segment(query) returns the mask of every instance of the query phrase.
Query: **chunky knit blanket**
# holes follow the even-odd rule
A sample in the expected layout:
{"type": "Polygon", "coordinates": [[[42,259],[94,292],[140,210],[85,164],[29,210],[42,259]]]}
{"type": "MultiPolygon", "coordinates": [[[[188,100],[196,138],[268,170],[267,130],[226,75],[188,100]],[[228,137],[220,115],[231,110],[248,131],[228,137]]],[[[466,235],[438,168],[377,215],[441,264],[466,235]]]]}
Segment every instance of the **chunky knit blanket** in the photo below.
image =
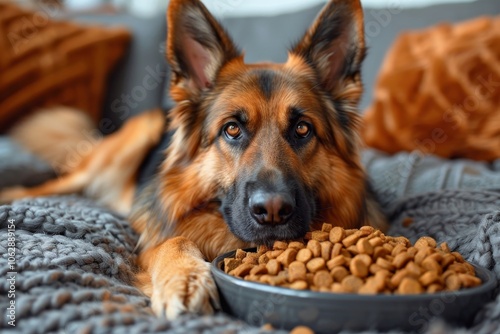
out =
{"type": "MultiPolygon", "coordinates": [[[[0,305],[3,314],[0,320],[0,332],[7,333],[190,333],[261,333],[260,329],[231,318],[223,313],[212,316],[185,316],[172,323],[152,315],[148,298],[133,286],[134,261],[134,249],[137,238],[125,219],[87,199],[75,196],[20,200],[10,205],[0,206],[0,305]]],[[[489,190],[475,182],[469,184],[469,176],[450,167],[446,173],[448,181],[426,183],[426,189],[420,189],[412,182],[422,176],[422,167],[428,172],[434,168],[443,172],[447,163],[432,164],[425,158],[416,158],[409,155],[390,157],[368,152],[364,157],[364,161],[391,222],[390,235],[404,235],[413,240],[423,235],[429,235],[441,242],[446,240],[451,248],[462,253],[467,260],[492,270],[500,280],[500,191],[489,190]],[[458,184],[461,189],[456,189],[449,182],[453,176],[462,180],[458,184]],[[402,222],[409,216],[414,222],[407,227],[402,222]],[[408,165],[401,171],[401,161],[405,161],[408,165]]],[[[444,332],[452,329],[460,333],[492,333],[500,329],[500,294],[480,311],[472,328],[450,328],[448,324],[429,318],[414,331],[429,333],[444,332]]],[[[500,174],[491,166],[477,166],[487,169],[489,178],[487,186],[500,189],[500,174]]],[[[442,175],[434,172],[430,178],[442,175]]],[[[471,173],[471,177],[476,177],[478,173],[471,173]]]]}

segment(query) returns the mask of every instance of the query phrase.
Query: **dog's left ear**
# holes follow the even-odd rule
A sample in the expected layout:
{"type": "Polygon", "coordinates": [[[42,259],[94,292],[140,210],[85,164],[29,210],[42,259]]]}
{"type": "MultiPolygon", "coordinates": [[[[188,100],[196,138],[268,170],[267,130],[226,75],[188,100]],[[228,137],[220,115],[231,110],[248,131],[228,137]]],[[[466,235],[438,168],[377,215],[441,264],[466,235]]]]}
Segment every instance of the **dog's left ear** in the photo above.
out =
{"type": "Polygon", "coordinates": [[[315,69],[324,89],[335,99],[341,99],[348,103],[358,104],[362,91],[360,76],[361,65],[366,52],[365,47],[363,17],[363,11],[359,0],[330,0],[300,42],[290,52],[303,58],[315,69]]]}
{"type": "Polygon", "coordinates": [[[167,59],[172,69],[171,88],[172,97],[176,100],[187,98],[194,98],[202,91],[211,88],[218,72],[225,63],[240,56],[240,52],[234,45],[229,36],[207,9],[199,0],[171,0],[167,12],[168,29],[167,46],[167,59]],[[181,93],[180,98],[176,98],[177,93],[181,93]]]}

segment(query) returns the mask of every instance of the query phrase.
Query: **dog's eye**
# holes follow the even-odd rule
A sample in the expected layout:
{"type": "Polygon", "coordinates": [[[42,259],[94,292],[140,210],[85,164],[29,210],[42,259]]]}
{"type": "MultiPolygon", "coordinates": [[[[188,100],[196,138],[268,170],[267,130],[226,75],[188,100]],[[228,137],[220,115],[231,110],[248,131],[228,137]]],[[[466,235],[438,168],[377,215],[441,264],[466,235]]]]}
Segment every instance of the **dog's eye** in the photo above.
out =
{"type": "Polygon", "coordinates": [[[236,139],[240,137],[242,132],[238,124],[237,124],[233,122],[227,124],[224,129],[224,132],[228,138],[232,139],[236,139]]]}
{"type": "Polygon", "coordinates": [[[307,138],[311,133],[312,128],[311,124],[308,123],[304,121],[300,121],[296,126],[295,132],[298,137],[301,138],[307,138]]]}

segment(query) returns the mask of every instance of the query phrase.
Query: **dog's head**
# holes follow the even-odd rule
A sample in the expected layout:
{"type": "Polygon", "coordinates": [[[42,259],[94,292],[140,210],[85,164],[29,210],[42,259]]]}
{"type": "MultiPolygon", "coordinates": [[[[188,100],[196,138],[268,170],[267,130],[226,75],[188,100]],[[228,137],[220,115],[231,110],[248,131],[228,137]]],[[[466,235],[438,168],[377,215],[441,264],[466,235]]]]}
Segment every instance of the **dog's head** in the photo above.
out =
{"type": "Polygon", "coordinates": [[[362,92],[360,68],[365,52],[362,9],[359,0],[332,0],[325,7],[304,37],[290,50],[287,62],[283,64],[245,64],[241,53],[224,30],[199,0],[172,0],[169,5],[167,55],[172,70],[171,95],[178,105],[171,111],[171,127],[176,131],[163,168],[171,179],[171,186],[164,194],[178,205],[169,209],[172,219],[177,219],[210,198],[220,201],[220,209],[231,231],[242,240],[263,243],[278,239],[293,239],[303,236],[309,229],[311,223],[326,220],[335,221],[338,225],[353,226],[361,222],[364,185],[363,173],[359,165],[356,126],[358,122],[356,107],[362,92]]]}

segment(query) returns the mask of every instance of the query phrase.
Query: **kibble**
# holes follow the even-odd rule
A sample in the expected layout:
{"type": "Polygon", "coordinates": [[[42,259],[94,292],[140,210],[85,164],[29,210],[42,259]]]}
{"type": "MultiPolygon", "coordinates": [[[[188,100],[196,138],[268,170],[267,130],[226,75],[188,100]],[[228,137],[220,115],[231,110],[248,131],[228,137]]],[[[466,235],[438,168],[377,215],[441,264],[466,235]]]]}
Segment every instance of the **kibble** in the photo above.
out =
{"type": "Polygon", "coordinates": [[[307,248],[306,248],[299,250],[298,254],[297,252],[296,260],[301,262],[306,263],[311,259],[312,259],[313,255],[311,250],[307,248]]]}
{"type": "Polygon", "coordinates": [[[341,282],[345,277],[349,275],[349,271],[344,267],[337,267],[333,269],[332,269],[330,273],[336,282],[341,282]]]}
{"type": "MultiPolygon", "coordinates": [[[[280,271],[280,266],[279,262],[275,259],[271,259],[266,265],[269,275],[277,275],[280,271]]],[[[234,277],[235,276],[240,276],[240,277],[242,276],[235,273],[234,277]]]]}
{"type": "Polygon", "coordinates": [[[313,282],[316,287],[320,287],[330,288],[333,283],[333,279],[329,272],[324,270],[323,271],[319,271],[314,275],[313,282]]]}
{"type": "Polygon", "coordinates": [[[363,254],[372,255],[374,251],[374,247],[370,244],[369,240],[365,238],[361,238],[357,243],[356,245],[358,250],[358,253],[363,254]]]}
{"type": "Polygon", "coordinates": [[[289,333],[292,334],[314,334],[314,331],[309,328],[310,327],[302,326],[297,326],[289,333]]]}
{"type": "Polygon", "coordinates": [[[333,227],[330,231],[329,238],[331,243],[338,243],[342,241],[345,237],[346,236],[345,231],[343,228],[339,227],[333,227]]]}
{"type": "Polygon", "coordinates": [[[320,242],[329,240],[329,233],[322,231],[313,231],[312,234],[312,239],[315,240],[320,241],[320,242]]]}
{"type": "Polygon", "coordinates": [[[277,261],[283,265],[286,268],[296,259],[297,251],[295,248],[289,248],[287,249],[277,257],[277,261]]]}
{"type": "Polygon", "coordinates": [[[347,275],[342,281],[341,285],[345,292],[350,293],[356,293],[361,288],[363,284],[363,280],[360,278],[353,275],[347,275]]]}
{"type": "Polygon", "coordinates": [[[271,249],[262,245],[256,252],[247,252],[240,249],[236,251],[234,258],[224,258],[224,269],[226,273],[250,281],[255,281],[277,286],[282,286],[297,290],[309,290],[322,292],[345,293],[355,293],[371,295],[383,293],[404,294],[434,293],[442,291],[451,291],[478,286],[482,282],[475,274],[474,267],[463,259],[460,253],[451,251],[447,243],[438,244],[432,237],[420,237],[413,246],[407,238],[386,236],[382,232],[366,226],[359,229],[346,229],[323,223],[321,230],[307,233],[305,240],[276,241],[271,249]]]}
{"type": "Polygon", "coordinates": [[[329,270],[331,270],[336,267],[344,265],[346,263],[346,259],[342,255],[338,255],[336,256],[327,262],[327,266],[329,270]]]}
{"type": "Polygon", "coordinates": [[[289,265],[288,272],[288,277],[290,282],[302,281],[306,281],[306,277],[307,271],[305,264],[299,261],[295,261],[289,265]]]}
{"type": "Polygon", "coordinates": [[[419,282],[415,279],[407,277],[402,280],[397,289],[397,293],[402,294],[419,294],[423,292],[423,289],[419,282]]]}
{"type": "Polygon", "coordinates": [[[325,269],[326,265],[325,260],[322,258],[314,258],[307,262],[306,266],[310,273],[315,273],[320,270],[325,269]]]}
{"type": "Polygon", "coordinates": [[[368,276],[369,271],[369,267],[357,254],[350,262],[349,268],[352,274],[357,277],[362,278],[368,276]]]}
{"type": "Polygon", "coordinates": [[[317,240],[312,239],[307,243],[307,247],[310,251],[311,250],[313,257],[317,257],[321,256],[321,245],[319,241],[317,240]]]}
{"type": "Polygon", "coordinates": [[[324,241],[320,243],[321,251],[321,257],[327,261],[331,258],[332,248],[333,250],[333,244],[329,241],[324,241]]]}

